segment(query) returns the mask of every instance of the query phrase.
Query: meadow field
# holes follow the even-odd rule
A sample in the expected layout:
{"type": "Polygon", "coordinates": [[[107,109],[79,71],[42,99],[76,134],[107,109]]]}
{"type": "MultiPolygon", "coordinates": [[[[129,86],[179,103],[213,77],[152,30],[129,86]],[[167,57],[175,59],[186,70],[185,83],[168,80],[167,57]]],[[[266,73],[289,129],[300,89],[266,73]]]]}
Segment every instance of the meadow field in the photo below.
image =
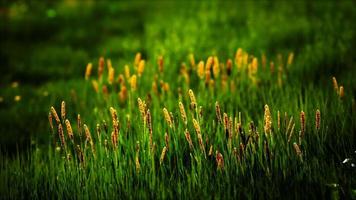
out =
{"type": "Polygon", "coordinates": [[[170,1],[145,1],[121,2],[63,0],[54,2],[7,1],[0,3],[0,66],[0,199],[321,199],[356,199],[356,57],[353,49],[356,44],[356,3],[352,1],[317,1],[277,2],[259,1],[236,2],[204,1],[192,2],[170,1]]]}

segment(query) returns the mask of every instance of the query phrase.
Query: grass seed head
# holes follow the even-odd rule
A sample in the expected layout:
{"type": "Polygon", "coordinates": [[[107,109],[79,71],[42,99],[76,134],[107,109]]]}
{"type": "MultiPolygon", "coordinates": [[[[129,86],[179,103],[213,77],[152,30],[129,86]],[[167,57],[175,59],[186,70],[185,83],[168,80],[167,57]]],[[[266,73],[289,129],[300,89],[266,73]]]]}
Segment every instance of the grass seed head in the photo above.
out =
{"type": "Polygon", "coordinates": [[[194,146],[189,132],[187,128],[185,131],[185,137],[188,143],[191,150],[194,149],[194,146]]]}
{"type": "Polygon", "coordinates": [[[216,157],[217,169],[219,170],[223,170],[224,168],[224,162],[223,155],[218,151],[216,151],[216,157]]]}
{"type": "Polygon", "coordinates": [[[142,76],[143,73],[145,68],[145,60],[140,60],[138,67],[138,68],[137,72],[139,77],[142,76]]]}
{"type": "Polygon", "coordinates": [[[342,99],[344,96],[344,87],[342,86],[340,86],[339,93],[340,98],[342,99]]]}
{"type": "Polygon", "coordinates": [[[197,70],[198,76],[201,80],[202,79],[203,79],[205,74],[204,65],[204,61],[200,61],[198,64],[198,70],[197,68],[198,72],[197,70]]]}
{"type": "Polygon", "coordinates": [[[135,74],[131,76],[130,81],[131,90],[134,91],[137,89],[137,78],[135,74]]]}
{"type": "Polygon", "coordinates": [[[73,141],[74,139],[73,131],[69,120],[67,118],[65,121],[67,132],[69,138],[73,141]]]}
{"type": "Polygon", "coordinates": [[[135,67],[138,67],[139,63],[141,60],[141,54],[142,53],[138,52],[135,57],[134,63],[135,67]]]}
{"type": "Polygon", "coordinates": [[[306,122],[305,115],[304,111],[301,111],[300,114],[300,118],[301,132],[301,138],[303,138],[305,133],[306,126],[306,122]]]}
{"type": "Polygon", "coordinates": [[[161,166],[165,158],[167,152],[167,148],[168,147],[164,146],[161,153],[160,160],[160,164],[161,166]]]}
{"type": "Polygon", "coordinates": [[[100,80],[102,76],[104,71],[105,63],[104,57],[100,57],[99,59],[98,70],[98,79],[100,80]]]}
{"type": "Polygon", "coordinates": [[[52,116],[53,116],[57,124],[57,125],[61,123],[58,115],[54,107],[52,105],[51,110],[52,116]]]}
{"type": "Polygon", "coordinates": [[[110,67],[108,70],[108,82],[111,86],[113,84],[115,77],[115,71],[113,67],[110,67]]]}
{"type": "Polygon", "coordinates": [[[53,120],[52,114],[53,113],[49,112],[48,117],[49,122],[51,131],[53,135],[54,131],[53,120]]]}
{"type": "Polygon", "coordinates": [[[66,143],[64,135],[63,128],[61,124],[58,124],[58,132],[62,148],[64,151],[66,148],[66,143]]]}
{"type": "Polygon", "coordinates": [[[296,154],[302,161],[302,151],[300,149],[299,145],[297,143],[293,143],[293,146],[296,154]]]}
{"type": "Polygon", "coordinates": [[[265,107],[264,118],[264,128],[265,134],[269,134],[271,133],[272,123],[271,113],[270,112],[269,107],[266,103],[265,107]]]}
{"type": "Polygon", "coordinates": [[[187,125],[187,117],[184,106],[182,102],[179,102],[179,109],[181,116],[182,119],[185,125],[187,125]]]}
{"type": "Polygon", "coordinates": [[[191,107],[193,110],[197,107],[197,103],[194,93],[190,88],[188,92],[191,103],[191,107]]]}
{"type": "Polygon", "coordinates": [[[62,101],[61,106],[61,113],[62,121],[64,121],[66,117],[66,108],[65,101],[62,101]]]}
{"type": "Polygon", "coordinates": [[[129,79],[130,77],[130,69],[128,65],[125,65],[125,75],[126,79],[129,79]]]}
{"type": "Polygon", "coordinates": [[[339,90],[338,83],[335,77],[332,77],[332,81],[334,89],[337,94],[339,93],[339,90]]]}
{"type": "Polygon", "coordinates": [[[173,123],[170,115],[167,109],[165,108],[163,108],[164,117],[170,128],[174,127],[173,126],[173,123]]]}
{"type": "Polygon", "coordinates": [[[222,121],[221,114],[221,109],[219,104],[218,101],[216,101],[215,106],[216,116],[219,124],[220,123],[221,125],[222,121]]]}
{"type": "Polygon", "coordinates": [[[318,132],[320,129],[320,124],[321,116],[320,111],[321,110],[317,109],[315,115],[315,127],[318,132]]]}
{"type": "Polygon", "coordinates": [[[85,80],[89,80],[90,77],[92,72],[92,63],[88,63],[86,67],[85,76],[85,80]]]}

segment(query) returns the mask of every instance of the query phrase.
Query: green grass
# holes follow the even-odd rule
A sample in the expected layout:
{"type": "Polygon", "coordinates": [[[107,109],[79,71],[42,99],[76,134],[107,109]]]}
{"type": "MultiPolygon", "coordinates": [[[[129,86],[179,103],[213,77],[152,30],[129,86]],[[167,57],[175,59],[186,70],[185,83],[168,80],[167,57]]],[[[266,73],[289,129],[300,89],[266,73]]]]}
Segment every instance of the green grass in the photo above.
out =
{"type": "Polygon", "coordinates": [[[19,12],[11,17],[4,17],[6,24],[1,23],[1,29],[6,35],[0,53],[6,73],[1,75],[1,88],[0,118],[2,139],[0,145],[0,198],[58,198],[62,199],[81,198],[216,198],[305,198],[356,198],[355,168],[350,168],[340,163],[346,158],[356,159],[355,62],[352,52],[355,43],[354,6],[353,2],[285,3],[250,2],[246,3],[201,3],[158,2],[150,4],[144,2],[111,4],[107,3],[89,4],[85,7],[71,6],[62,2],[54,4],[23,4],[19,2],[3,6],[19,12]],[[215,85],[211,88],[199,79],[195,70],[191,70],[188,55],[194,53],[196,63],[202,59],[205,63],[209,56],[216,55],[224,65],[229,58],[234,61],[235,51],[240,47],[258,58],[257,84],[253,84],[246,69],[239,71],[234,64],[225,89],[221,85],[225,71],[222,67],[219,78],[213,77],[215,85]],[[234,118],[241,114],[243,131],[246,137],[250,135],[249,125],[252,120],[258,133],[256,141],[245,145],[244,156],[240,155],[240,160],[235,156],[233,148],[239,149],[240,143],[245,143],[242,136],[234,136],[230,148],[223,125],[217,122],[215,111],[215,101],[220,103],[221,110],[234,118]],[[70,142],[63,124],[70,161],[60,144],[56,127],[53,135],[46,119],[50,106],[54,106],[60,116],[60,104],[63,99],[66,103],[67,114],[74,131],[75,145],[70,142]],[[135,52],[141,52],[146,64],[144,74],[139,78],[137,91],[132,91],[126,77],[127,99],[123,102],[117,97],[122,87],[116,80],[119,73],[124,74],[124,64],[130,65],[131,75],[135,73],[133,64],[135,52]],[[94,91],[91,81],[97,79],[97,65],[99,56],[110,58],[115,69],[115,82],[112,86],[107,83],[107,67],[102,80],[99,93],[94,91]],[[154,154],[149,149],[149,133],[138,109],[137,98],[145,100],[152,116],[154,154]],[[76,117],[80,112],[83,122],[89,127],[95,146],[95,156],[83,137],[78,135],[76,117]],[[119,145],[114,149],[111,142],[112,121],[109,107],[117,109],[120,124],[119,145]],[[292,144],[299,141],[298,134],[301,126],[299,116],[302,110],[306,115],[306,132],[301,144],[302,160],[297,156],[292,144]],[[200,150],[192,119],[197,119],[200,125],[206,153],[213,144],[213,156],[205,156],[200,150]],[[287,141],[284,112],[294,118],[295,128],[291,142],[287,141]],[[272,117],[272,135],[264,132],[264,104],[269,106],[272,117]],[[161,80],[170,84],[169,92],[164,92],[159,86],[159,95],[155,94],[151,87],[157,73],[157,85],[161,80]],[[341,99],[332,88],[332,75],[345,87],[345,96],[341,99]],[[170,128],[164,118],[163,107],[173,114],[175,128],[170,128]],[[183,103],[188,117],[187,128],[181,119],[178,104],[179,100],[183,103]],[[162,164],[160,164],[161,151],[165,145],[165,132],[169,135],[169,149],[162,164]],[[189,88],[194,91],[198,105],[197,111],[190,109],[189,88]],[[94,67],[90,80],[84,80],[85,65],[91,61],[94,67]],[[283,61],[282,85],[278,84],[278,57],[280,53],[283,61]],[[186,63],[190,81],[188,86],[180,72],[182,62],[186,63]],[[321,109],[321,127],[318,132],[315,128],[315,109],[321,109]],[[74,146],[79,144],[84,154],[85,164],[80,164],[74,146]],[[223,155],[224,169],[217,170],[216,149],[223,155]],[[157,59],[162,54],[164,59],[164,73],[158,73],[157,59]],[[186,128],[190,133],[195,149],[190,149],[184,135],[186,128]],[[293,64],[287,68],[285,64],[290,51],[295,55],[293,64]],[[267,56],[267,68],[263,69],[261,62],[262,53],[267,56]],[[269,60],[276,62],[275,73],[270,73],[269,60]],[[277,111],[281,113],[282,127],[277,127],[277,111]],[[136,171],[135,160],[137,155],[140,161],[140,172],[136,171]],[[105,84],[108,88],[108,96],[104,95],[101,89],[105,84]],[[15,95],[22,95],[19,103],[13,100],[15,95]],[[35,11],[29,14],[19,4],[35,11]],[[10,87],[13,81],[19,81],[19,87],[10,87]],[[100,138],[96,132],[96,124],[100,124],[100,138]],[[107,133],[104,128],[103,119],[109,128],[107,133]]]}

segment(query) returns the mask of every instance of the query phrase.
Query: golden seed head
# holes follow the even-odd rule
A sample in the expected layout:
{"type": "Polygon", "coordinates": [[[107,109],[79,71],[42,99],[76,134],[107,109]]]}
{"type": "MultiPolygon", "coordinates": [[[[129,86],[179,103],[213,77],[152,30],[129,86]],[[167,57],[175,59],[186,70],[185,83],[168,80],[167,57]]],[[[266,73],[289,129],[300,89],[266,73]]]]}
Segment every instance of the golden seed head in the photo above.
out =
{"type": "Polygon", "coordinates": [[[51,110],[52,115],[56,121],[57,125],[60,124],[60,120],[58,115],[54,107],[52,105],[51,110]]]}
{"type": "Polygon", "coordinates": [[[217,78],[219,76],[220,70],[220,66],[219,61],[217,56],[214,56],[213,67],[213,72],[214,78],[217,78]]]}
{"type": "Polygon", "coordinates": [[[269,107],[266,103],[265,107],[264,120],[264,130],[266,134],[270,134],[271,133],[272,123],[271,113],[270,112],[269,107]]]}
{"type": "Polygon", "coordinates": [[[280,112],[278,109],[277,116],[277,120],[278,130],[280,130],[281,123],[280,112]]]}
{"type": "Polygon", "coordinates": [[[340,98],[343,98],[344,96],[344,87],[342,86],[340,86],[339,93],[340,98]]]}
{"type": "Polygon", "coordinates": [[[336,93],[338,94],[339,93],[339,89],[337,81],[335,77],[332,77],[333,86],[336,93]]]}
{"type": "Polygon", "coordinates": [[[232,72],[232,60],[230,59],[228,59],[226,63],[226,71],[227,75],[229,75],[230,76],[232,72]]]}
{"type": "Polygon", "coordinates": [[[220,152],[216,151],[216,156],[217,168],[218,170],[222,170],[224,167],[224,161],[223,156],[220,152]]]}
{"type": "Polygon", "coordinates": [[[74,138],[73,131],[70,123],[68,119],[66,119],[65,122],[68,136],[72,141],[74,138]]]}
{"type": "Polygon", "coordinates": [[[130,77],[130,69],[128,65],[125,65],[125,75],[126,79],[129,79],[130,77]]]}
{"type": "Polygon", "coordinates": [[[98,78],[101,79],[102,75],[103,75],[105,62],[104,57],[100,57],[99,59],[98,72],[98,78]]]}
{"type": "Polygon", "coordinates": [[[194,148],[192,140],[189,132],[187,128],[185,131],[185,137],[189,145],[190,149],[193,149],[194,148]]]}
{"type": "Polygon", "coordinates": [[[115,71],[113,67],[110,67],[108,71],[108,82],[111,86],[113,84],[115,76],[115,71]]]}
{"type": "Polygon", "coordinates": [[[114,130],[111,135],[111,141],[114,148],[116,148],[118,144],[118,136],[119,135],[115,134],[114,130]]]}
{"type": "Polygon", "coordinates": [[[300,117],[301,131],[301,136],[303,137],[305,132],[306,124],[305,115],[304,111],[301,111],[300,113],[300,117]]]}
{"type": "Polygon", "coordinates": [[[62,101],[61,106],[61,113],[62,121],[64,121],[66,117],[66,110],[65,101],[62,101]]]}
{"type": "Polygon", "coordinates": [[[204,154],[206,157],[205,146],[205,145],[201,134],[199,132],[197,136],[199,144],[201,150],[204,154]]]}
{"type": "Polygon", "coordinates": [[[173,123],[169,113],[167,109],[165,108],[163,108],[163,111],[165,119],[169,126],[170,127],[172,128],[173,127],[173,123]]]}
{"type": "Polygon", "coordinates": [[[142,53],[138,52],[135,57],[134,63],[135,67],[139,67],[138,66],[141,60],[141,54],[142,53]]]}
{"type": "Polygon", "coordinates": [[[88,80],[90,78],[92,71],[92,63],[88,63],[86,67],[85,76],[85,80],[88,80]]]}
{"type": "Polygon", "coordinates": [[[140,113],[143,121],[145,122],[146,112],[146,105],[139,97],[137,100],[140,113]]]}
{"type": "Polygon", "coordinates": [[[65,149],[66,147],[65,136],[64,138],[63,128],[61,124],[58,124],[58,132],[61,143],[62,148],[65,149]]]}
{"type": "Polygon", "coordinates": [[[84,129],[86,138],[86,141],[90,143],[91,145],[93,143],[90,132],[86,124],[83,125],[84,129]]]}
{"type": "Polygon", "coordinates": [[[184,106],[181,101],[180,103],[179,101],[179,108],[181,116],[182,119],[185,125],[187,125],[187,117],[184,106]]]}
{"type": "Polygon", "coordinates": [[[320,131],[318,130],[320,130],[320,124],[321,116],[320,111],[321,110],[317,109],[315,115],[315,124],[316,130],[320,131]]]}
{"type": "Polygon", "coordinates": [[[198,73],[198,77],[201,79],[205,78],[204,77],[205,72],[204,67],[204,61],[200,61],[198,64],[198,71],[197,71],[198,73]]]}
{"type": "Polygon", "coordinates": [[[161,166],[163,162],[166,155],[167,149],[167,148],[165,145],[164,148],[163,147],[162,152],[160,158],[160,164],[161,166]]]}
{"type": "Polygon", "coordinates": [[[223,114],[224,124],[224,130],[227,131],[229,126],[229,121],[227,113],[225,113],[223,114]]]}
{"type": "Polygon", "coordinates": [[[294,57],[294,53],[292,52],[290,53],[289,54],[287,64],[287,65],[291,65],[293,62],[294,57]]]}
{"type": "Polygon", "coordinates": [[[163,56],[159,56],[157,62],[160,74],[161,73],[163,73],[164,67],[164,65],[163,56]]]}
{"type": "Polygon", "coordinates": [[[190,54],[189,57],[190,64],[193,69],[194,69],[196,64],[195,65],[195,61],[194,54],[190,54]]]}
{"type": "Polygon", "coordinates": [[[255,56],[252,61],[251,68],[252,66],[252,70],[254,73],[257,72],[258,68],[258,60],[255,56]]]}
{"type": "Polygon", "coordinates": [[[194,93],[190,88],[188,92],[191,103],[191,106],[194,110],[196,108],[197,104],[196,99],[194,93]]]}
{"type": "Polygon", "coordinates": [[[165,144],[168,150],[169,148],[169,136],[167,132],[166,131],[164,138],[165,136],[165,144]]]}
{"type": "Polygon", "coordinates": [[[136,75],[132,75],[132,77],[130,79],[131,90],[134,91],[137,89],[137,79],[136,75]]]}
{"type": "Polygon", "coordinates": [[[95,92],[98,93],[99,90],[99,86],[97,81],[96,80],[92,80],[92,85],[95,92]]]}
{"type": "Polygon", "coordinates": [[[138,72],[138,76],[140,77],[144,71],[145,67],[145,60],[141,60],[139,63],[138,67],[138,71],[136,72],[138,72]]]}
{"type": "Polygon", "coordinates": [[[213,145],[211,145],[209,149],[208,156],[212,156],[213,152],[213,145]]]}
{"type": "Polygon", "coordinates": [[[218,123],[222,123],[221,112],[220,106],[217,100],[215,104],[216,115],[218,122],[218,123]]]}
{"type": "Polygon", "coordinates": [[[302,158],[302,153],[298,144],[294,142],[293,145],[295,151],[298,157],[302,158]]]}
{"type": "Polygon", "coordinates": [[[210,71],[211,69],[211,67],[214,61],[214,58],[211,56],[209,56],[206,63],[206,68],[205,66],[206,71],[210,71]]]}
{"type": "Polygon", "coordinates": [[[197,134],[201,134],[201,131],[200,126],[197,120],[195,119],[193,119],[193,123],[195,130],[197,134]]]}

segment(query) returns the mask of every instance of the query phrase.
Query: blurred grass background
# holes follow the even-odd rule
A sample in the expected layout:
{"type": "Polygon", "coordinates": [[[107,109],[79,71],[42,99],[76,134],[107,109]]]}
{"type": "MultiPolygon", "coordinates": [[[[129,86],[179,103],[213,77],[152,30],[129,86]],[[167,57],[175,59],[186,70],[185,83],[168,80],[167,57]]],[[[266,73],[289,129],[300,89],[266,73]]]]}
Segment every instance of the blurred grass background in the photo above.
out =
{"type": "Polygon", "coordinates": [[[294,51],[299,68],[293,69],[294,78],[289,80],[304,87],[311,86],[325,90],[331,88],[330,78],[334,75],[355,97],[356,60],[354,49],[356,42],[355,34],[356,28],[356,5],[354,1],[320,1],[316,2],[302,1],[291,2],[277,1],[219,2],[221,1],[203,2],[159,1],[147,2],[143,1],[121,2],[62,0],[64,1],[40,1],[36,2],[22,1],[0,1],[0,70],[0,147],[8,152],[25,149],[33,138],[40,139],[49,133],[47,118],[48,108],[62,97],[71,98],[71,90],[80,90],[86,63],[93,62],[95,66],[100,55],[111,59],[115,67],[122,67],[133,60],[136,52],[142,52],[143,57],[154,60],[159,54],[164,56],[171,69],[169,73],[172,78],[178,72],[180,63],[187,58],[188,54],[194,52],[197,59],[216,53],[222,58],[232,57],[237,48],[241,47],[256,55],[265,53],[269,56],[294,51]]]}

